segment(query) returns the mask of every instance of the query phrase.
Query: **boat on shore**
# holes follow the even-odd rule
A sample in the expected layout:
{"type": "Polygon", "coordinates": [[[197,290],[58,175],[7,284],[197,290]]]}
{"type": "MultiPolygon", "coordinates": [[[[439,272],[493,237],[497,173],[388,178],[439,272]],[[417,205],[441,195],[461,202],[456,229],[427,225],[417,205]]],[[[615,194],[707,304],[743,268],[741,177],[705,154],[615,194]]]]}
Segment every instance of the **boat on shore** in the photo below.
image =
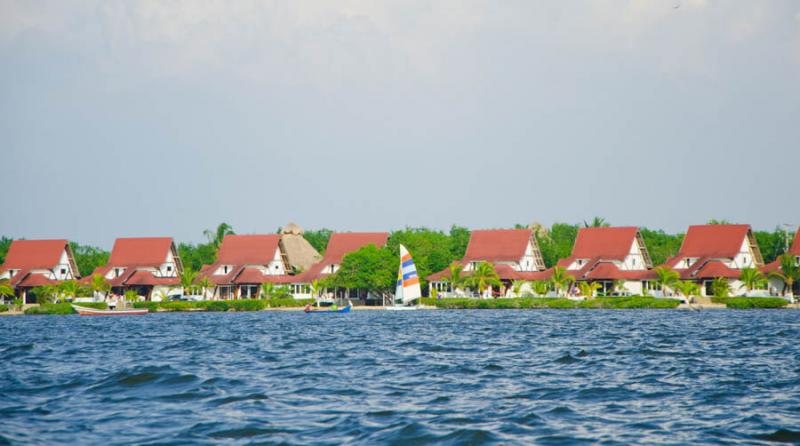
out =
{"type": "Polygon", "coordinates": [[[144,315],[148,313],[149,309],[124,309],[120,310],[98,309],[80,306],[78,305],[72,305],[72,307],[80,316],[114,316],[137,315],[144,315]]]}

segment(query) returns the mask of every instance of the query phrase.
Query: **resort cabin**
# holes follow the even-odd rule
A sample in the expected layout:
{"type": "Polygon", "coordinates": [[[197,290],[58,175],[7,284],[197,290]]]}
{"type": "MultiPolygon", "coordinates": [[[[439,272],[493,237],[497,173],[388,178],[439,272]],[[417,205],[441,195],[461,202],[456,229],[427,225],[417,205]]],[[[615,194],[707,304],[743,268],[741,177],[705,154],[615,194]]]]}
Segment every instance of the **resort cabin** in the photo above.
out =
{"type": "MultiPolygon", "coordinates": [[[[472,231],[464,257],[458,262],[462,267],[463,276],[469,276],[482,261],[493,265],[504,285],[495,289],[490,288],[485,291],[485,297],[496,295],[506,295],[511,289],[510,284],[517,280],[537,280],[545,278],[545,265],[536,239],[531,229],[494,229],[472,231]]],[[[439,295],[465,295],[465,289],[452,289],[450,282],[450,268],[427,276],[429,283],[429,291],[436,290],[439,295]]],[[[519,293],[526,293],[530,291],[526,282],[519,293]]]]}
{"type": "Polygon", "coordinates": [[[627,294],[641,295],[648,280],[652,278],[652,261],[638,227],[590,227],[579,229],[570,257],[558,261],[557,266],[565,268],[566,272],[578,281],[596,282],[601,286],[595,293],[599,295],[627,294]]]}
{"type": "Polygon", "coordinates": [[[679,273],[681,280],[691,280],[700,284],[702,296],[712,296],[712,283],[715,278],[725,278],[729,282],[731,293],[738,294],[742,291],[742,284],[739,279],[743,268],[761,268],[763,264],[762,256],[750,226],[745,224],[710,224],[690,226],[687,232],[677,255],[668,260],[663,266],[670,268],[679,273]]]}
{"type": "MultiPolygon", "coordinates": [[[[791,290],[785,289],[785,285],[783,281],[775,277],[770,277],[770,273],[781,272],[781,259],[780,257],[762,268],[762,272],[768,277],[768,287],[769,295],[784,295],[791,297],[800,295],[800,282],[795,282],[791,290]]],[[[800,266],[800,230],[799,228],[788,251],[794,258],[796,265],[800,266]]]]}
{"type": "Polygon", "coordinates": [[[32,291],[36,286],[55,285],[66,280],[74,280],[79,278],[79,273],[75,263],[72,251],[67,240],[13,240],[10,246],[3,264],[0,268],[0,280],[8,280],[10,285],[14,288],[16,297],[22,298],[25,304],[31,304],[36,303],[36,296],[32,291]]]}
{"type": "MultiPolygon", "coordinates": [[[[134,290],[140,298],[149,301],[159,301],[171,294],[180,294],[174,289],[180,285],[180,276],[183,272],[183,266],[172,238],[168,237],[139,237],[135,238],[120,238],[116,239],[106,266],[97,267],[91,276],[99,275],[103,276],[111,286],[111,294],[122,295],[127,291],[134,290]]],[[[90,283],[92,277],[86,277],[85,282],[90,283]]]]}
{"type": "Polygon", "coordinates": [[[226,235],[223,240],[218,252],[216,263],[202,267],[200,278],[205,277],[216,286],[206,297],[217,299],[250,299],[259,297],[262,283],[270,282],[282,286],[289,286],[294,277],[288,274],[291,268],[285,251],[282,246],[280,234],[267,234],[265,235],[226,235]]]}
{"type": "MultiPolygon", "coordinates": [[[[302,298],[307,298],[311,297],[309,284],[316,280],[323,279],[338,271],[345,256],[366,246],[373,245],[379,248],[386,246],[389,236],[389,232],[352,232],[348,233],[332,233],[321,261],[315,264],[304,273],[298,277],[305,288],[296,292],[295,297],[302,298]],[[304,292],[309,294],[300,294],[304,292]]],[[[383,297],[362,289],[339,289],[331,291],[327,291],[319,297],[319,301],[331,302],[336,299],[342,300],[350,298],[355,304],[372,305],[383,305],[383,297]]]]}

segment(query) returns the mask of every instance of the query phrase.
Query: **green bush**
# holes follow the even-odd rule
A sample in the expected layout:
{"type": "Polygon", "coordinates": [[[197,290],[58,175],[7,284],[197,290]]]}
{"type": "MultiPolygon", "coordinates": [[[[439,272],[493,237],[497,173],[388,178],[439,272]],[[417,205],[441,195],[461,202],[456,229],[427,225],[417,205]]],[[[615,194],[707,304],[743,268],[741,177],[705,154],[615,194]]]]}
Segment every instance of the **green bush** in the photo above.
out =
{"type": "Polygon", "coordinates": [[[290,297],[288,298],[271,298],[266,300],[268,307],[273,308],[281,308],[302,307],[315,301],[312,299],[304,299],[300,300],[290,297]]]}
{"type": "Polygon", "coordinates": [[[159,302],[137,302],[133,303],[133,308],[141,309],[145,308],[149,310],[150,312],[154,312],[158,310],[159,306],[159,302]]]}
{"type": "Polygon", "coordinates": [[[262,310],[266,308],[267,300],[262,300],[251,299],[247,300],[233,300],[228,302],[229,307],[235,311],[257,311],[262,310]]]}
{"type": "Polygon", "coordinates": [[[201,308],[207,311],[216,312],[223,312],[229,310],[229,306],[227,301],[204,301],[200,302],[197,302],[199,308],[201,308]]]}
{"type": "Polygon", "coordinates": [[[61,303],[57,304],[43,304],[37,307],[31,307],[25,310],[25,315],[59,315],[74,314],[75,312],[69,303],[61,303]]]}
{"type": "Polygon", "coordinates": [[[783,308],[788,304],[788,301],[782,298],[774,297],[770,298],[764,297],[733,297],[725,299],[725,303],[728,308],[737,309],[760,309],[783,308]]]}
{"type": "Polygon", "coordinates": [[[196,308],[195,302],[181,301],[174,301],[170,302],[159,302],[157,307],[166,311],[188,311],[196,308]]]}
{"type": "Polygon", "coordinates": [[[9,311],[9,306],[4,304],[0,304],[0,312],[5,312],[9,311]]]}
{"type": "Polygon", "coordinates": [[[660,309],[677,307],[681,301],[674,299],[656,299],[651,297],[634,296],[630,297],[599,298],[582,301],[575,301],[564,298],[533,298],[529,297],[519,298],[484,299],[455,298],[441,299],[423,299],[421,303],[445,309],[538,309],[542,308],[553,309],[570,309],[577,308],[600,309],[628,309],[649,308],[660,309]]]}

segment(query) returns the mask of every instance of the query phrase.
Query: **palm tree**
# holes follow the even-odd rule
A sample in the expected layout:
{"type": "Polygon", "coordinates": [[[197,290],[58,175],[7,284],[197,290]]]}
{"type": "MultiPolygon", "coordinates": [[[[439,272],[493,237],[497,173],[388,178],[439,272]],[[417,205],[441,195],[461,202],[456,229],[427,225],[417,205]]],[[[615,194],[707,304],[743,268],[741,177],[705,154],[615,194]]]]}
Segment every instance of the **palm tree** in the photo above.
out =
{"type": "Polygon", "coordinates": [[[137,302],[139,299],[138,293],[134,290],[128,290],[124,292],[124,297],[126,302],[131,303],[137,302]]]}
{"type": "Polygon", "coordinates": [[[782,292],[784,296],[792,292],[794,283],[800,281],[800,269],[794,255],[790,253],[785,253],[780,256],[780,267],[778,271],[771,272],[768,276],[781,280],[784,285],[782,292]]]}
{"type": "Polygon", "coordinates": [[[103,275],[99,274],[94,274],[89,285],[91,290],[96,293],[102,293],[104,299],[106,295],[112,288],[110,284],[103,275]]]}
{"type": "Polygon", "coordinates": [[[54,303],[56,299],[55,295],[57,291],[56,287],[49,285],[43,285],[32,288],[32,293],[37,297],[37,303],[42,304],[47,304],[54,303]]]}
{"type": "Polygon", "coordinates": [[[536,296],[545,296],[550,289],[550,284],[546,281],[538,280],[530,282],[530,286],[536,296]]]}
{"type": "Polygon", "coordinates": [[[273,294],[275,294],[276,290],[274,283],[270,282],[265,282],[261,284],[261,293],[260,298],[264,299],[268,299],[272,297],[273,294]]]}
{"type": "Polygon", "coordinates": [[[189,268],[185,268],[179,278],[181,286],[184,294],[190,295],[195,293],[198,287],[195,283],[199,273],[189,268]]]}
{"type": "Polygon", "coordinates": [[[197,285],[200,289],[202,293],[203,297],[203,299],[206,299],[207,291],[210,289],[214,287],[214,285],[207,276],[203,276],[197,283],[197,285]]]}
{"type": "Polygon", "coordinates": [[[626,281],[621,279],[617,279],[612,282],[612,290],[615,292],[621,292],[619,293],[625,292],[625,285],[626,281]]]}
{"type": "Polygon", "coordinates": [[[463,266],[457,262],[453,262],[449,267],[449,275],[443,278],[443,282],[444,281],[450,284],[451,291],[455,293],[456,289],[461,288],[464,284],[464,277],[462,276],[463,266]]]}
{"type": "Polygon", "coordinates": [[[674,288],[675,284],[679,281],[680,277],[679,273],[669,268],[665,267],[658,267],[653,270],[657,277],[656,278],[655,283],[661,287],[664,296],[666,296],[666,292],[667,288],[674,288]]]}
{"type": "Polygon", "coordinates": [[[767,285],[767,280],[761,271],[755,268],[748,267],[741,270],[739,279],[742,283],[739,289],[744,288],[748,291],[751,291],[755,289],[762,289],[767,285]]]}
{"type": "Polygon", "coordinates": [[[611,225],[604,219],[605,218],[595,216],[591,222],[584,221],[584,227],[588,228],[591,227],[607,227],[611,225]]]}
{"type": "Polygon", "coordinates": [[[4,300],[7,297],[14,296],[15,294],[14,288],[10,284],[9,280],[0,280],[0,300],[4,300]]]}
{"type": "Polygon", "coordinates": [[[322,291],[321,283],[320,280],[316,279],[312,281],[310,285],[312,298],[316,299],[320,296],[320,292],[322,291]]]}
{"type": "Polygon", "coordinates": [[[558,295],[560,296],[562,290],[566,291],[575,281],[575,277],[571,275],[566,273],[566,269],[564,267],[556,266],[553,270],[550,280],[551,283],[556,290],[558,295]]]}
{"type": "Polygon", "coordinates": [[[216,251],[218,250],[226,234],[227,235],[231,235],[235,234],[231,225],[223,222],[218,225],[215,231],[212,231],[207,229],[203,232],[205,237],[209,240],[209,243],[213,245],[216,251]]]}
{"type": "Polygon", "coordinates": [[[680,294],[686,298],[687,303],[690,303],[692,296],[699,295],[701,290],[700,285],[692,281],[686,280],[678,281],[673,284],[674,289],[680,294]]]}
{"type": "Polygon", "coordinates": [[[485,291],[492,286],[502,286],[502,283],[493,265],[490,263],[483,261],[476,265],[472,274],[467,280],[470,287],[477,289],[482,298],[485,291]]]}
{"type": "Polygon", "coordinates": [[[58,286],[58,292],[65,298],[75,298],[81,290],[81,285],[74,280],[68,280],[61,282],[58,286]]]}
{"type": "Polygon", "coordinates": [[[582,295],[589,298],[593,298],[596,291],[603,287],[599,283],[595,282],[581,282],[578,284],[581,294],[582,295]]]}
{"type": "Polygon", "coordinates": [[[727,298],[730,294],[730,284],[727,278],[722,277],[718,277],[713,279],[711,287],[714,296],[722,298],[727,298]]]}
{"type": "Polygon", "coordinates": [[[515,280],[512,284],[511,290],[514,297],[520,297],[521,290],[524,285],[526,282],[522,280],[515,280]]]}

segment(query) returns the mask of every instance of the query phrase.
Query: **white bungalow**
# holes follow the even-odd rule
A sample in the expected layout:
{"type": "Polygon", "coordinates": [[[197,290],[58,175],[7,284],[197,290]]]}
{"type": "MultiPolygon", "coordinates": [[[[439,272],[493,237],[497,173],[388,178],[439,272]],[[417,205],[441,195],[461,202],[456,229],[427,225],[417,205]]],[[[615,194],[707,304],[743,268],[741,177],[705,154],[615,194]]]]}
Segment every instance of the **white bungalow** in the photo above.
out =
{"type": "Polygon", "coordinates": [[[25,304],[31,304],[36,303],[36,296],[30,291],[35,287],[45,285],[54,285],[66,280],[74,280],[80,277],[74,259],[72,251],[67,240],[13,240],[10,246],[4,262],[0,269],[0,280],[8,280],[10,285],[15,289],[16,296],[22,298],[25,304]]]}

